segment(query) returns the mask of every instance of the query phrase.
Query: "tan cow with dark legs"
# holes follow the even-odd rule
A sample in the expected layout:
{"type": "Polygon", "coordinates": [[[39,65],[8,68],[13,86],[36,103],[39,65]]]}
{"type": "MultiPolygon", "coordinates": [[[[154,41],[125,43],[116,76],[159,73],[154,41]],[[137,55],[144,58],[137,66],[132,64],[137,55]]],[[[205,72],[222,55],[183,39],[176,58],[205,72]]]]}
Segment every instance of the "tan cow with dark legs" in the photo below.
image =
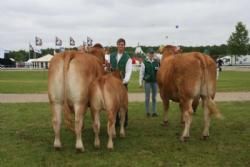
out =
{"type": "Polygon", "coordinates": [[[204,110],[204,129],[202,134],[204,138],[209,136],[210,117],[213,113],[218,117],[220,117],[220,113],[217,108],[213,100],[215,95],[216,87],[216,65],[214,61],[208,56],[197,52],[185,53],[180,54],[175,46],[167,45],[163,50],[163,56],[160,68],[157,75],[157,80],[159,87],[160,91],[160,95],[163,101],[164,109],[164,124],[167,124],[168,120],[169,99],[179,103],[182,115],[181,119],[184,123],[184,129],[181,138],[182,142],[190,136],[189,131],[191,125],[192,119],[193,107],[197,107],[199,99],[201,98],[204,110]]]}
{"type": "Polygon", "coordinates": [[[100,44],[90,49],[90,53],[79,52],[75,51],[68,51],[55,55],[51,61],[48,72],[48,94],[51,108],[52,112],[52,122],[55,135],[54,146],[56,148],[62,148],[60,137],[61,119],[63,110],[65,114],[64,116],[67,126],[74,130],[76,135],[76,144],[75,146],[78,151],[84,151],[84,147],[82,141],[82,136],[83,118],[87,108],[89,99],[88,97],[89,87],[93,80],[102,75],[104,72],[102,63],[104,62],[104,51],[100,44]],[[71,117],[74,115],[74,118],[71,117]]]}
{"type": "Polygon", "coordinates": [[[110,73],[103,76],[94,81],[91,85],[90,92],[89,96],[90,98],[91,113],[93,121],[93,128],[95,135],[95,139],[94,143],[95,147],[100,147],[100,141],[99,137],[100,127],[100,114],[101,110],[105,110],[107,115],[108,120],[107,127],[107,132],[109,137],[107,147],[109,149],[113,149],[113,142],[112,138],[116,136],[115,124],[117,112],[119,111],[121,119],[120,120],[120,137],[125,137],[125,131],[124,127],[125,119],[125,115],[128,110],[128,96],[127,91],[124,85],[123,85],[119,71],[115,71],[115,72],[110,73]]]}

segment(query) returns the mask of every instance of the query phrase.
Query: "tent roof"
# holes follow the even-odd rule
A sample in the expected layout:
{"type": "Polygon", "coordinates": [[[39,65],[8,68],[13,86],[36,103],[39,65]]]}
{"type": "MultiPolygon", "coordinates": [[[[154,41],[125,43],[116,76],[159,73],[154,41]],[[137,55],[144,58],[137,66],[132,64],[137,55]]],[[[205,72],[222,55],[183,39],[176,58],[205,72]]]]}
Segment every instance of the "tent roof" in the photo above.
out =
{"type": "Polygon", "coordinates": [[[53,57],[53,55],[49,54],[46,55],[41,57],[33,60],[32,62],[49,62],[53,57]]]}
{"type": "Polygon", "coordinates": [[[137,46],[135,50],[136,55],[138,53],[144,54],[144,53],[141,47],[139,46],[137,46]]]}

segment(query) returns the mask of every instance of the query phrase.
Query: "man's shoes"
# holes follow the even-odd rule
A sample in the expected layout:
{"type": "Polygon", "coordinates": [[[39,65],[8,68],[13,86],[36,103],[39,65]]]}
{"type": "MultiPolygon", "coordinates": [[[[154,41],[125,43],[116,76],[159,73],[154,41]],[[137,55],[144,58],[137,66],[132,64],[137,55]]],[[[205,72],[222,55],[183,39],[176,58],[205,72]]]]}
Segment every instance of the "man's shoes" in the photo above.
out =
{"type": "Polygon", "coordinates": [[[157,113],[153,113],[152,116],[153,117],[157,117],[159,115],[157,113]]]}
{"type": "Polygon", "coordinates": [[[151,116],[150,113],[147,113],[146,116],[149,117],[151,116]]]}

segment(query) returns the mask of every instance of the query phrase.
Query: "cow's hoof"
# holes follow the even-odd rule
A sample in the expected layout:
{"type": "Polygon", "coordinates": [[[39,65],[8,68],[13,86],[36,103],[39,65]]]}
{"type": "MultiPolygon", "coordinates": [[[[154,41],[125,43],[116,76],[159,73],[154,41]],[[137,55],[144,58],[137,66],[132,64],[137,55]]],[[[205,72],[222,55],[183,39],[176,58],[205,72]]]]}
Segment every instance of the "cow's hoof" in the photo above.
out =
{"type": "Polygon", "coordinates": [[[76,153],[83,153],[84,152],[84,148],[76,148],[76,153]]]}
{"type": "Polygon", "coordinates": [[[100,148],[100,144],[94,144],[94,146],[97,150],[98,149],[100,148]]]}
{"type": "Polygon", "coordinates": [[[61,151],[62,149],[62,147],[54,147],[55,151],[61,151]]]}
{"type": "Polygon", "coordinates": [[[168,121],[163,121],[160,125],[163,127],[168,127],[168,123],[169,125],[168,121]]]}
{"type": "Polygon", "coordinates": [[[121,133],[120,136],[121,138],[125,138],[126,137],[125,133],[121,133]]]}
{"type": "Polygon", "coordinates": [[[181,142],[187,142],[189,138],[188,136],[182,136],[180,139],[181,142]]]}
{"type": "Polygon", "coordinates": [[[114,147],[113,148],[113,144],[111,145],[107,145],[107,149],[111,151],[112,151],[114,147]]]}
{"type": "Polygon", "coordinates": [[[209,138],[209,136],[203,136],[202,135],[201,140],[208,140],[209,138]]]}

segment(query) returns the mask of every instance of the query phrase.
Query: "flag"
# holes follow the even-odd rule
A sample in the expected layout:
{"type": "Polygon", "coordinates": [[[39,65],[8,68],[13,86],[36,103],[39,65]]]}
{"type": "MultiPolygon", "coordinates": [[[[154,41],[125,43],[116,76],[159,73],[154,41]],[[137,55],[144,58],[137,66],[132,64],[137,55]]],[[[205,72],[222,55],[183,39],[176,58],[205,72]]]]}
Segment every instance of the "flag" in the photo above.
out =
{"type": "Polygon", "coordinates": [[[29,51],[34,51],[34,49],[32,45],[30,43],[29,45],[29,51]]]}
{"type": "Polygon", "coordinates": [[[86,42],[84,40],[83,42],[83,47],[85,47],[86,46],[86,42]]]}
{"type": "Polygon", "coordinates": [[[87,44],[88,46],[92,46],[92,44],[93,40],[89,37],[87,37],[87,44]]]}
{"type": "Polygon", "coordinates": [[[75,46],[75,42],[73,38],[71,36],[70,38],[70,46],[75,46]]]}
{"type": "Polygon", "coordinates": [[[62,46],[62,40],[57,37],[56,37],[55,41],[55,45],[58,46],[62,46]]]}
{"type": "Polygon", "coordinates": [[[35,42],[36,46],[42,46],[42,39],[36,36],[35,38],[35,42]]]}
{"type": "Polygon", "coordinates": [[[34,52],[37,53],[42,54],[41,49],[34,49],[34,52]]]}

